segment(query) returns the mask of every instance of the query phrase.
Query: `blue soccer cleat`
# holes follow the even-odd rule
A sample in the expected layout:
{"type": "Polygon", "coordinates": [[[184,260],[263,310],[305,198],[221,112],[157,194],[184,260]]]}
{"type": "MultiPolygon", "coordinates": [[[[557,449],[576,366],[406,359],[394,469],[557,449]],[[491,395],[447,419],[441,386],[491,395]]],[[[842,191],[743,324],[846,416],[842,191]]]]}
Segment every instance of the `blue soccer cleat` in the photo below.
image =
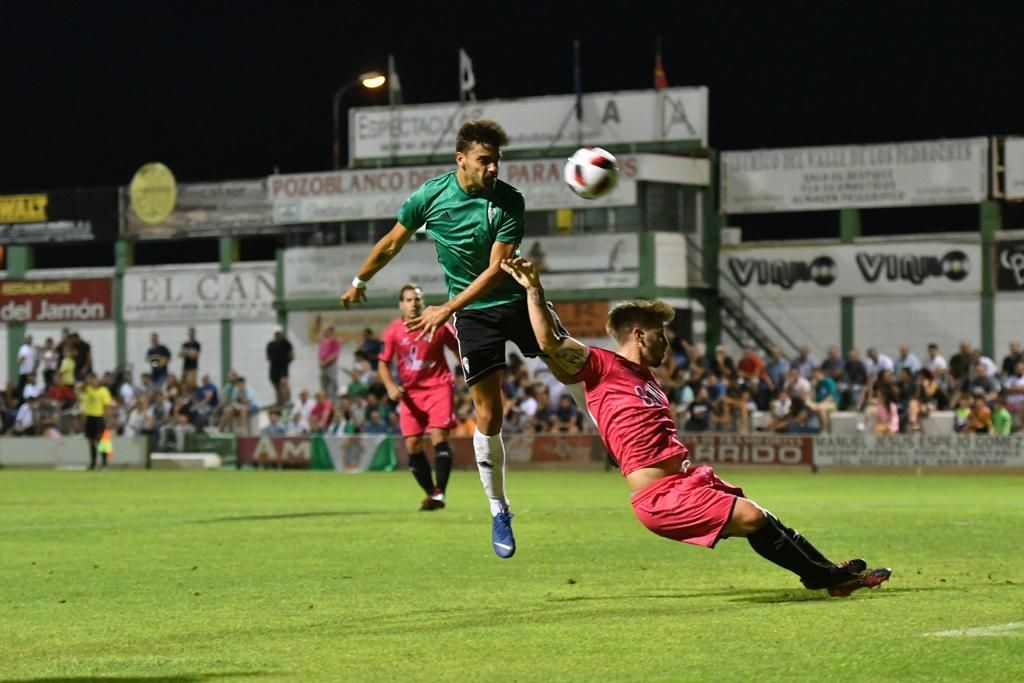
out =
{"type": "Polygon", "coordinates": [[[516,548],[515,540],[511,526],[511,520],[513,516],[511,512],[505,511],[493,516],[492,537],[493,549],[498,556],[504,559],[510,558],[514,555],[516,548]]]}

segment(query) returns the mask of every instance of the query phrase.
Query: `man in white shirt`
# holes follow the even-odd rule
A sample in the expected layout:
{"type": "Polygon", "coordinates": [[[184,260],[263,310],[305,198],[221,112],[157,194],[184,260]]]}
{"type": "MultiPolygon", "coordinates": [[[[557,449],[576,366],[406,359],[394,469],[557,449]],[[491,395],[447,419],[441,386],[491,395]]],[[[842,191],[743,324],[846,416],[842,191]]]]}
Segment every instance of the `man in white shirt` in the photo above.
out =
{"type": "Polygon", "coordinates": [[[866,365],[869,376],[877,376],[880,371],[885,370],[890,372],[894,372],[894,364],[891,358],[885,354],[879,352],[873,347],[868,349],[867,353],[868,359],[866,365]]]}
{"type": "Polygon", "coordinates": [[[929,357],[926,363],[925,367],[932,372],[933,376],[937,379],[941,379],[945,374],[948,368],[947,360],[941,354],[938,344],[931,342],[928,346],[928,353],[929,357]]]}
{"type": "Polygon", "coordinates": [[[39,358],[37,349],[33,345],[33,339],[31,335],[25,335],[23,344],[19,348],[17,355],[17,360],[19,367],[19,383],[18,388],[20,396],[26,384],[35,372],[39,358]]]}
{"type": "Polygon", "coordinates": [[[12,431],[12,435],[19,436],[30,436],[35,434],[34,423],[33,404],[35,399],[30,400],[23,400],[17,411],[12,431]]]}

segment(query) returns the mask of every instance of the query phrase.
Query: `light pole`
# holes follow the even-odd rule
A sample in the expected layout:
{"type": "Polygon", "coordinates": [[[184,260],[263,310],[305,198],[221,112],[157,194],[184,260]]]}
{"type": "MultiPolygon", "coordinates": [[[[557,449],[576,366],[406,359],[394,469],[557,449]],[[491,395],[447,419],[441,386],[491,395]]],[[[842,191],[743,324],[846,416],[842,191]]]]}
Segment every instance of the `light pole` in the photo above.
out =
{"type": "Polygon", "coordinates": [[[357,84],[369,89],[380,88],[386,81],[386,75],[376,71],[370,71],[362,74],[352,81],[342,86],[333,95],[333,146],[332,151],[333,169],[337,171],[340,167],[340,149],[339,130],[340,102],[345,93],[357,84]]]}

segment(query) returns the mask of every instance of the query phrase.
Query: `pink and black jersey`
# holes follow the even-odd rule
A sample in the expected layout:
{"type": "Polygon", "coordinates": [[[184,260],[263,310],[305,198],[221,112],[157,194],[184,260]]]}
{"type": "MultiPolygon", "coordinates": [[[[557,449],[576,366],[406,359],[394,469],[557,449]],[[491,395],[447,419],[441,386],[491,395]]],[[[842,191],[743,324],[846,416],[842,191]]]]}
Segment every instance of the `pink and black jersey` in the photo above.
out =
{"type": "Polygon", "coordinates": [[[379,356],[380,360],[390,363],[393,358],[397,361],[399,379],[406,390],[424,389],[453,384],[453,376],[443,352],[446,347],[457,353],[458,349],[454,331],[450,324],[446,324],[435,331],[429,338],[416,339],[419,331],[408,332],[402,319],[396,319],[386,328],[382,336],[383,349],[379,356]]]}
{"type": "Polygon", "coordinates": [[[686,456],[688,452],[677,436],[677,430],[670,412],[668,398],[650,369],[634,363],[620,355],[600,348],[590,347],[588,361],[578,377],[584,384],[587,406],[597,425],[603,440],[619,464],[624,476],[637,469],[650,466],[675,455],[686,456]]]}

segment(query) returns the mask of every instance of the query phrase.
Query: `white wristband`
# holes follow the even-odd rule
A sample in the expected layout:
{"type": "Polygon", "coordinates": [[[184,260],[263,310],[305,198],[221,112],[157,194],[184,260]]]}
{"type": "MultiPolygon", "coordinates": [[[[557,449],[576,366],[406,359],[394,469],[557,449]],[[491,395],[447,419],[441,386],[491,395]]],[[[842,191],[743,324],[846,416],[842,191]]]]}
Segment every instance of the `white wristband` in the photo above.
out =
{"type": "Polygon", "coordinates": [[[367,281],[365,281],[356,276],[352,282],[352,286],[356,288],[365,288],[367,281]]]}

